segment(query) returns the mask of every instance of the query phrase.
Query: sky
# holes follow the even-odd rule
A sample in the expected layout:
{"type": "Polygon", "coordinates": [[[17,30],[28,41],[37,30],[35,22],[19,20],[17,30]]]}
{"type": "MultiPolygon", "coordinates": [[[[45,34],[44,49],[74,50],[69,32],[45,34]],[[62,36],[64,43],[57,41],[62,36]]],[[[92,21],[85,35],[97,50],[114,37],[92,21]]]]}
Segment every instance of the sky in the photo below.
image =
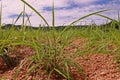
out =
{"type": "MultiPolygon", "coordinates": [[[[112,10],[105,12],[100,13],[103,14],[109,17],[117,20],[118,18],[118,12],[120,9],[120,0],[54,0],[55,12],[55,24],[56,26],[63,25],[67,25],[76,20],[79,18],[96,11],[108,9],[112,9],[112,10]]],[[[18,16],[23,10],[23,5],[24,5],[22,1],[20,0],[0,0],[0,3],[2,3],[2,23],[5,24],[11,24],[16,20],[18,16]]],[[[49,25],[53,24],[52,23],[52,6],[53,0],[24,0],[26,1],[32,6],[48,21],[49,25]]],[[[44,21],[32,10],[26,5],[26,15],[27,13],[30,19],[31,25],[28,21],[26,16],[25,22],[27,25],[38,26],[41,24],[41,25],[45,25],[44,21]]],[[[99,25],[100,24],[105,24],[108,20],[104,18],[97,16],[94,15],[94,16],[89,17],[82,20],[76,23],[82,25],[95,23],[99,25]]],[[[21,17],[16,24],[22,24],[22,17],[21,17]]]]}

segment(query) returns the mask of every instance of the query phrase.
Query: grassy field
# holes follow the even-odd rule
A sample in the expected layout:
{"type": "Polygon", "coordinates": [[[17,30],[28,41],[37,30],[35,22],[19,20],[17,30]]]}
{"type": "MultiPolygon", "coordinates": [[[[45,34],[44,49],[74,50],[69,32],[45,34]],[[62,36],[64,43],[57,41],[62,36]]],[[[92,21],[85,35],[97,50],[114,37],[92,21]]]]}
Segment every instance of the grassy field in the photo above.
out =
{"type": "MultiPolygon", "coordinates": [[[[86,55],[90,53],[97,53],[117,55],[118,56],[116,60],[118,63],[119,61],[120,57],[120,27],[120,22],[103,15],[99,14],[102,12],[109,11],[107,10],[103,10],[92,13],[82,17],[72,22],[62,30],[57,30],[53,27],[55,27],[54,14],[54,3],[52,12],[53,16],[52,24],[52,28],[53,29],[44,31],[44,30],[39,28],[35,30],[33,29],[25,29],[24,19],[24,15],[23,18],[23,25],[20,26],[23,27],[19,30],[13,29],[15,28],[5,29],[0,28],[0,56],[7,65],[10,70],[15,69],[13,68],[17,66],[17,68],[13,77],[14,80],[16,80],[22,68],[26,68],[26,71],[24,79],[29,80],[28,76],[32,74],[35,76],[32,80],[39,80],[40,77],[36,77],[41,74],[45,74],[44,76],[46,77],[44,80],[52,80],[51,76],[55,77],[56,74],[58,79],[59,77],[59,80],[65,79],[66,80],[74,80],[74,79],[71,72],[71,67],[75,67],[83,77],[84,80],[86,79],[86,77],[84,71],[81,67],[81,65],[77,64],[78,63],[73,60],[77,57],[86,55]],[[92,15],[97,15],[108,19],[113,21],[110,26],[105,25],[103,26],[99,26],[91,25],[86,28],[82,27],[83,28],[70,28],[76,23],[83,19],[88,17],[92,15]],[[28,54],[18,54],[21,53],[16,51],[20,48],[18,47],[22,47],[22,49],[28,48],[27,53],[28,54]],[[76,41],[76,43],[78,39],[78,41],[83,40],[80,45],[76,46],[73,42],[76,41]],[[71,51],[69,50],[74,50],[72,49],[75,48],[75,51],[71,51]],[[116,26],[117,24],[118,28],[116,30],[116,26]],[[25,58],[20,59],[18,59],[22,57],[21,56],[25,58]],[[15,59],[12,58],[13,54],[15,59]],[[30,50],[32,50],[33,54],[32,54],[30,50]],[[29,53],[33,55],[29,56],[29,53]]],[[[49,27],[48,23],[43,16],[30,5],[26,2],[24,0],[20,0],[32,9],[35,13],[39,15],[39,16],[46,24],[49,27]]],[[[25,13],[24,8],[23,10],[20,14],[16,20],[14,24],[15,24],[21,15],[25,13]]],[[[2,76],[1,80],[7,80],[7,79],[6,75],[2,76]]]]}

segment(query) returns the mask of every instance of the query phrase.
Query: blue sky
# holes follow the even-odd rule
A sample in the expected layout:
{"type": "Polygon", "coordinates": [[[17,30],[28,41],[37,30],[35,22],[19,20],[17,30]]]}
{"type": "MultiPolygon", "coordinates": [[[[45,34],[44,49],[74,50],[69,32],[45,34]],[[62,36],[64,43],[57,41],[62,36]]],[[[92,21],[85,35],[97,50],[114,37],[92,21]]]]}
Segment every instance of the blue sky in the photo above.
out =
{"type": "MultiPolygon", "coordinates": [[[[79,18],[86,15],[87,14],[97,11],[105,9],[109,9],[112,8],[113,10],[107,12],[101,13],[103,14],[110,17],[114,19],[117,19],[118,14],[118,10],[120,10],[120,0],[54,0],[55,6],[55,25],[66,25],[79,18]]],[[[21,0],[0,0],[1,3],[2,1],[2,23],[8,24],[14,22],[14,21],[23,9],[23,2],[22,4],[21,0]]],[[[51,8],[53,0],[24,0],[26,1],[30,4],[41,13],[51,26],[52,21],[51,23],[52,19],[51,8]]],[[[39,16],[34,13],[30,8],[26,6],[26,12],[29,16],[30,14],[30,20],[33,26],[38,26],[39,24],[44,25],[46,24],[39,18],[39,16]]],[[[90,17],[85,19],[75,24],[91,24],[91,22],[95,22],[97,24],[102,24],[106,23],[107,20],[103,18],[96,16],[92,16],[90,17]]],[[[18,24],[22,24],[22,18],[16,23],[18,24]]],[[[29,25],[28,21],[27,23],[26,21],[27,25],[29,25]]]]}

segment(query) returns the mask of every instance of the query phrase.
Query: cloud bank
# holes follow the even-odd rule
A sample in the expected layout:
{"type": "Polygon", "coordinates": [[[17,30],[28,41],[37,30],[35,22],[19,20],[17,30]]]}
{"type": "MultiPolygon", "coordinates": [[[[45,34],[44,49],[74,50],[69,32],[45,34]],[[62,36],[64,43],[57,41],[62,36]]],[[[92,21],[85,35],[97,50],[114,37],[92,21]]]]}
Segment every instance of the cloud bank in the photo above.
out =
{"type": "MultiPolygon", "coordinates": [[[[114,19],[117,19],[118,17],[118,10],[120,10],[120,0],[54,0],[55,10],[55,25],[66,25],[79,18],[93,12],[101,10],[108,9],[112,8],[113,10],[107,12],[101,13],[103,14],[110,17],[114,19]]],[[[2,23],[8,24],[9,23],[13,23],[23,9],[23,5],[24,5],[21,0],[1,0],[0,2],[2,2],[2,23]]],[[[28,3],[32,5],[35,9],[39,11],[48,22],[51,26],[52,22],[52,12],[51,12],[53,0],[26,0],[28,3]]],[[[28,7],[26,5],[26,13],[31,16],[30,17],[31,24],[34,26],[38,26],[39,24],[44,25],[46,25],[45,24],[42,19],[28,7]]],[[[90,17],[85,19],[77,23],[78,24],[90,24],[92,20],[93,21],[97,24],[102,24],[106,22],[106,19],[96,16],[92,16],[90,17]]],[[[17,24],[22,24],[22,18],[16,23],[17,24]]],[[[30,23],[26,24],[29,25],[29,24],[30,23]]]]}

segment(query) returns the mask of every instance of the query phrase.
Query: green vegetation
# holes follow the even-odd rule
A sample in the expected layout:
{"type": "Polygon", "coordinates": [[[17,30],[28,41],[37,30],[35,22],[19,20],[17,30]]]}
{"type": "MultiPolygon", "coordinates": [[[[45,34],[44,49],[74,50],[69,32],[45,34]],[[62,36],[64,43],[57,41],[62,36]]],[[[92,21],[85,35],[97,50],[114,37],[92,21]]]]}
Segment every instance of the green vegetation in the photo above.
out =
{"type": "MultiPolygon", "coordinates": [[[[70,72],[70,68],[75,66],[84,77],[85,78],[84,72],[80,66],[75,61],[74,63],[74,58],[76,57],[90,53],[117,53],[117,55],[120,51],[120,30],[118,27],[117,29],[115,28],[116,24],[119,28],[120,27],[120,23],[118,20],[118,22],[106,16],[100,14],[101,12],[110,11],[108,10],[103,10],[92,13],[82,17],[72,22],[71,23],[71,24],[67,26],[62,30],[56,30],[55,27],[54,22],[55,24],[54,13],[54,4],[53,2],[52,12],[53,16],[52,23],[52,28],[51,30],[47,30],[45,31],[40,28],[36,29],[37,30],[27,28],[25,31],[25,28],[24,28],[26,26],[24,22],[24,16],[23,19],[23,25],[20,26],[24,27],[22,28],[19,30],[13,29],[15,28],[5,29],[0,28],[0,55],[4,61],[5,61],[9,68],[14,69],[12,68],[19,64],[19,62],[15,61],[12,60],[10,56],[11,55],[10,51],[15,51],[16,47],[17,46],[22,45],[20,46],[28,47],[28,46],[35,50],[35,55],[28,57],[25,60],[16,73],[19,73],[20,68],[26,64],[28,64],[27,68],[28,68],[27,74],[25,74],[27,79],[27,76],[33,73],[36,75],[41,73],[40,71],[44,69],[49,76],[48,75],[48,80],[49,80],[51,75],[54,73],[56,73],[62,77],[68,80],[72,80],[73,79],[70,72]],[[82,27],[83,28],[72,28],[70,27],[75,25],[74,24],[81,20],[90,16],[92,15],[97,15],[108,19],[113,21],[114,22],[109,25],[113,27],[106,27],[107,25],[100,26],[98,27],[96,26],[94,27],[91,25],[86,28],[82,27]],[[78,49],[75,53],[70,56],[67,56],[68,53],[65,52],[65,48],[70,46],[74,46],[74,44],[70,44],[70,40],[73,38],[78,38],[80,37],[84,39],[87,39],[88,41],[87,43],[82,46],[87,47],[85,50],[78,49]],[[113,45],[118,46],[113,49],[109,49],[109,46],[115,46],[113,45]],[[29,62],[29,63],[27,62],[28,60],[29,62]]],[[[29,4],[26,1],[22,0],[21,0],[24,4],[28,6],[45,22],[48,27],[50,27],[48,23],[44,17],[36,10],[29,4]]],[[[20,14],[16,20],[14,24],[15,24],[21,15],[24,15],[25,12],[25,8],[20,14]]],[[[17,56],[18,54],[15,52],[13,53],[17,56]]],[[[15,75],[14,79],[18,76],[16,75],[15,75]]],[[[28,20],[29,22],[29,18],[28,16],[28,20]]]]}

